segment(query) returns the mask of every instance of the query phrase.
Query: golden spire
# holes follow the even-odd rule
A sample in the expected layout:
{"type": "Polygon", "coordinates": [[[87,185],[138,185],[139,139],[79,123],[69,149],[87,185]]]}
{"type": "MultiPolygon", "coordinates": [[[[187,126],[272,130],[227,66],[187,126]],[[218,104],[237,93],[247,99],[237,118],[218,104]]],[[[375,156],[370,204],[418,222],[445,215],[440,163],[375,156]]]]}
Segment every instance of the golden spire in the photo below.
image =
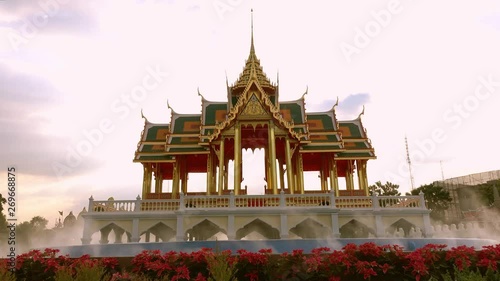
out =
{"type": "Polygon", "coordinates": [[[256,78],[261,86],[275,90],[275,85],[272,84],[269,79],[264,72],[257,57],[255,52],[253,30],[253,8],[251,11],[251,41],[250,52],[248,57],[245,63],[245,66],[237,81],[233,84],[232,88],[233,90],[237,88],[245,89],[251,78],[256,78]]]}
{"type": "MultiPolygon", "coordinates": [[[[256,63],[260,65],[260,60],[259,62],[256,56],[254,44],[253,27],[253,9],[251,9],[251,42],[250,53],[248,59],[248,63],[249,61],[252,65],[256,63]]],[[[252,70],[255,70],[255,68],[252,68],[252,70]]]]}
{"type": "Polygon", "coordinates": [[[250,54],[254,54],[255,55],[254,43],[253,30],[253,9],[251,9],[251,45],[250,54]]]}

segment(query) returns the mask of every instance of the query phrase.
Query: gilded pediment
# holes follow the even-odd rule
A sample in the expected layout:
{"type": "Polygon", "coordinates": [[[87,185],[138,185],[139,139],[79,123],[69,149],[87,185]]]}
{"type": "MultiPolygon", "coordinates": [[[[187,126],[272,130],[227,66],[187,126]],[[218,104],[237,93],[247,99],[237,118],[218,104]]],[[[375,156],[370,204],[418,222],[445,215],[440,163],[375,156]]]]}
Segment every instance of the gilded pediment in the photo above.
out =
{"type": "Polygon", "coordinates": [[[264,106],[257,97],[255,93],[252,93],[245,106],[240,114],[240,117],[249,118],[247,117],[253,118],[257,118],[268,117],[269,115],[268,111],[264,108],[264,106]]]}

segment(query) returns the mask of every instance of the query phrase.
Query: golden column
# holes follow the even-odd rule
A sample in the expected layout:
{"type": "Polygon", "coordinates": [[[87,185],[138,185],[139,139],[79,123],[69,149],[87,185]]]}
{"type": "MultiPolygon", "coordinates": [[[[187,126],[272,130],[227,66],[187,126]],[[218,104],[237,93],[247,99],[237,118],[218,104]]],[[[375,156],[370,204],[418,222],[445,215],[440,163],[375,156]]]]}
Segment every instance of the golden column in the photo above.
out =
{"type": "Polygon", "coordinates": [[[156,163],[155,174],[155,193],[159,194],[160,193],[162,192],[162,180],[163,182],[162,175],[160,169],[160,167],[158,163],[156,163]]]}
{"type": "Polygon", "coordinates": [[[338,177],[336,161],[332,155],[329,155],[329,159],[330,175],[330,181],[331,189],[334,190],[336,196],[338,197],[339,195],[338,181],[338,177]]]}
{"type": "Polygon", "coordinates": [[[180,174],[179,176],[180,171],[179,166],[179,160],[177,156],[174,164],[173,171],[173,179],[172,194],[172,198],[176,198],[179,192],[180,178],[180,174]]]}
{"type": "Polygon", "coordinates": [[[296,153],[293,157],[292,155],[292,164],[293,174],[292,172],[293,179],[294,191],[300,193],[299,190],[300,183],[299,181],[298,170],[299,172],[298,163],[298,154],[300,153],[296,153]]]}
{"type": "Polygon", "coordinates": [[[267,189],[270,189],[271,187],[270,179],[269,174],[269,151],[268,147],[264,147],[264,170],[265,168],[264,175],[264,179],[266,182],[266,184],[264,190],[264,194],[267,194],[267,189]]]}
{"type": "Polygon", "coordinates": [[[357,169],[358,173],[358,181],[359,187],[361,190],[365,190],[365,193],[367,197],[369,194],[368,184],[366,170],[366,160],[364,160],[358,159],[360,160],[356,160],[357,169]]]}
{"type": "Polygon", "coordinates": [[[294,181],[292,164],[291,157],[290,143],[289,139],[285,136],[285,155],[286,169],[287,177],[288,187],[290,194],[294,194],[294,181]]]}
{"type": "Polygon", "coordinates": [[[300,194],[304,194],[305,193],[304,184],[303,165],[303,158],[301,153],[299,153],[298,156],[298,179],[300,191],[300,194]]]}
{"type": "Polygon", "coordinates": [[[272,119],[271,121],[269,121],[268,133],[269,149],[269,153],[270,169],[271,185],[272,183],[273,194],[278,194],[277,185],[276,164],[276,153],[275,140],[274,125],[272,119]]]}
{"type": "Polygon", "coordinates": [[[321,157],[320,176],[321,185],[321,189],[323,192],[327,192],[328,190],[328,185],[327,176],[328,178],[327,170],[328,164],[327,160],[327,156],[326,154],[322,154],[321,157]]]}
{"type": "Polygon", "coordinates": [[[182,163],[181,161],[182,167],[181,172],[182,182],[182,186],[181,186],[183,194],[187,194],[187,185],[188,177],[187,166],[187,162],[185,157],[182,157],[182,163]]]}
{"type": "Polygon", "coordinates": [[[224,171],[225,157],[225,153],[224,149],[225,145],[224,146],[225,140],[222,136],[221,140],[219,152],[219,156],[218,159],[219,163],[218,186],[218,194],[221,195],[222,195],[222,191],[224,187],[224,177],[225,173],[224,171]]]}
{"type": "Polygon", "coordinates": [[[211,186],[210,184],[212,194],[216,194],[217,192],[217,181],[216,183],[217,175],[217,166],[218,166],[217,162],[217,158],[215,154],[215,151],[212,151],[211,162],[212,163],[211,166],[212,167],[211,171],[211,186]]]}
{"type": "Polygon", "coordinates": [[[349,190],[353,190],[354,188],[353,172],[354,168],[353,169],[353,164],[352,160],[347,160],[346,177],[345,175],[346,181],[346,189],[349,190]]]}
{"type": "Polygon", "coordinates": [[[151,189],[152,173],[152,168],[150,163],[143,163],[143,170],[144,172],[143,179],[142,198],[145,199],[148,193],[151,193],[151,189]]]}
{"type": "Polygon", "coordinates": [[[207,157],[207,169],[206,188],[206,194],[209,195],[210,195],[212,190],[213,176],[212,171],[213,171],[212,167],[213,161],[212,156],[213,158],[213,151],[210,146],[210,151],[207,157]]]}
{"type": "Polygon", "coordinates": [[[229,159],[225,159],[224,170],[224,190],[228,190],[229,186],[228,181],[229,178],[228,175],[229,159]]]}
{"type": "Polygon", "coordinates": [[[234,127],[234,193],[235,195],[239,195],[241,186],[241,153],[241,130],[239,122],[236,122],[235,126],[234,127]]]}
{"type": "Polygon", "coordinates": [[[159,183],[158,187],[159,187],[158,191],[160,191],[157,193],[161,194],[163,191],[163,187],[162,189],[163,183],[163,177],[162,173],[159,174],[160,180],[159,178],[159,183]]]}

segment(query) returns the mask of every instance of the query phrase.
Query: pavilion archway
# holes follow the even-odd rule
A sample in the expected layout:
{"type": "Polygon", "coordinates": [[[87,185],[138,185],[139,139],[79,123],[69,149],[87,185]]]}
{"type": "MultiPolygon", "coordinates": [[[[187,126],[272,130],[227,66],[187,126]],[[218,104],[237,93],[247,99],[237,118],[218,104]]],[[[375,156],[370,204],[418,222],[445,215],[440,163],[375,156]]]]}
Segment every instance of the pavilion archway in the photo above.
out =
{"type": "Polygon", "coordinates": [[[278,229],[272,227],[272,226],[265,222],[259,219],[255,219],[236,232],[236,240],[240,240],[248,235],[253,232],[259,233],[259,234],[263,236],[267,239],[278,239],[280,238],[280,234],[278,229]]]}

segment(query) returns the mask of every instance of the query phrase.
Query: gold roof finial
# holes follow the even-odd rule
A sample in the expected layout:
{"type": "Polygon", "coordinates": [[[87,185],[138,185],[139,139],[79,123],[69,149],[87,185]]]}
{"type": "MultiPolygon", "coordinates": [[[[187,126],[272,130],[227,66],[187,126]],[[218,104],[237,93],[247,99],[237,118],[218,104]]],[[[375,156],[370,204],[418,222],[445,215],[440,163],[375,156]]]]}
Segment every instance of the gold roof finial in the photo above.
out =
{"type": "Polygon", "coordinates": [[[251,54],[255,54],[254,44],[253,29],[253,7],[251,10],[251,48],[250,52],[251,54]]]}
{"type": "Polygon", "coordinates": [[[145,121],[145,122],[149,123],[148,119],[147,119],[143,113],[143,109],[141,107],[141,116],[145,121]]]}
{"type": "Polygon", "coordinates": [[[251,9],[251,41],[250,52],[246,61],[245,62],[245,66],[237,81],[233,84],[232,88],[233,90],[238,88],[242,89],[246,88],[248,84],[251,79],[256,79],[261,86],[268,88],[275,89],[275,86],[271,83],[269,79],[263,71],[262,67],[260,66],[260,62],[256,55],[254,44],[253,27],[253,9],[251,9]]]}
{"type": "Polygon", "coordinates": [[[204,96],[200,93],[200,91],[199,87],[197,87],[197,92],[198,96],[199,96],[203,99],[201,100],[205,100],[204,96]]]}
{"type": "Polygon", "coordinates": [[[301,95],[301,99],[304,99],[305,95],[308,94],[308,85],[306,85],[306,89],[302,96],[301,95]]]}
{"type": "Polygon", "coordinates": [[[363,107],[362,112],[358,115],[358,119],[361,118],[362,114],[363,116],[365,111],[365,107],[363,104],[363,107]]]}

